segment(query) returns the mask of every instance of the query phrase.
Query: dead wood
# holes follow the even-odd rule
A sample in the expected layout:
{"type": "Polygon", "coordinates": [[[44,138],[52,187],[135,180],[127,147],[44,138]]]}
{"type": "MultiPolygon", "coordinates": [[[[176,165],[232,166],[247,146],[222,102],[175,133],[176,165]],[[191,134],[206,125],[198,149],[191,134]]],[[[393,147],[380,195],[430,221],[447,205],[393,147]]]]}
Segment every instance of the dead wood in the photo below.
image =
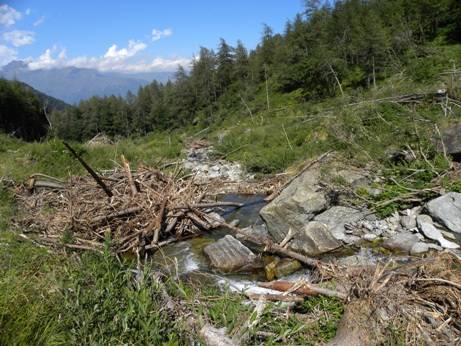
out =
{"type": "Polygon", "coordinates": [[[249,299],[254,300],[259,300],[261,299],[267,301],[269,301],[278,302],[276,301],[285,302],[300,303],[304,301],[304,298],[299,296],[293,295],[271,294],[263,294],[249,293],[245,293],[245,294],[249,299]]]}
{"type": "Polygon", "coordinates": [[[162,228],[165,211],[166,209],[167,201],[168,200],[164,199],[161,205],[159,213],[155,222],[154,234],[153,237],[152,244],[157,244],[158,242],[160,232],[162,228]]]}
{"type": "Polygon", "coordinates": [[[137,194],[138,192],[137,188],[134,182],[129,163],[124,156],[125,155],[121,155],[121,160],[124,167],[125,171],[131,190],[133,196],[137,194]]]}
{"type": "Polygon", "coordinates": [[[109,214],[100,216],[94,218],[89,222],[93,225],[97,225],[104,222],[108,222],[113,219],[116,218],[128,216],[132,214],[135,214],[141,211],[143,209],[140,207],[130,207],[130,208],[109,214]]]}
{"type": "Polygon", "coordinates": [[[216,202],[214,203],[202,203],[187,205],[182,205],[176,206],[171,209],[204,209],[218,207],[229,207],[227,206],[234,207],[242,207],[245,205],[241,203],[231,202],[216,202]]]}
{"type": "MultiPolygon", "coordinates": [[[[135,174],[130,171],[132,178],[128,173],[128,167],[103,172],[102,177],[112,192],[112,198],[108,202],[105,192],[97,185],[93,183],[93,177],[71,177],[61,190],[47,189],[37,190],[32,194],[22,186],[18,188],[16,197],[28,212],[20,222],[22,226],[31,227],[48,235],[61,235],[64,230],[71,230],[76,238],[103,244],[106,235],[112,237],[111,248],[115,253],[130,251],[137,252],[145,250],[155,251],[167,241],[184,239],[199,234],[203,230],[209,230],[214,226],[207,218],[196,213],[198,209],[210,209],[231,205],[231,203],[205,203],[201,202],[211,187],[194,184],[193,180],[176,179],[155,169],[140,166],[135,174]],[[136,179],[136,185],[141,187],[135,195],[131,179],[136,179]],[[49,213],[49,208],[53,208],[53,213],[49,213]]],[[[88,243],[78,243],[74,244],[86,246],[88,243]]],[[[239,206],[233,202],[232,206],[239,206]]]]}
{"type": "Polygon", "coordinates": [[[263,282],[257,284],[262,287],[284,292],[288,292],[304,296],[313,296],[322,295],[331,297],[335,297],[343,300],[347,300],[347,294],[342,292],[337,291],[320,287],[316,285],[304,282],[296,283],[285,281],[279,280],[281,281],[263,282]]]}
{"type": "Polygon", "coordinates": [[[64,142],[63,143],[74,156],[83,166],[94,179],[98,184],[104,191],[108,197],[112,197],[113,195],[111,191],[106,185],[100,178],[98,174],[82,159],[68,143],[64,142]]]}

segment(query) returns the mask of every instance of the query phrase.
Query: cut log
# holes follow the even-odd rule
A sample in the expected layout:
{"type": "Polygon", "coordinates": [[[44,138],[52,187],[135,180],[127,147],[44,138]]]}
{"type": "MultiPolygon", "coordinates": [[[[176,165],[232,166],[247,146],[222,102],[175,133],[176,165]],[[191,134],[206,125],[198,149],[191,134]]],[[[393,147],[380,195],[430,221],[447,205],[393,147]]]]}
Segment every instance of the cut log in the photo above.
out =
{"type": "Polygon", "coordinates": [[[343,300],[347,300],[347,294],[341,292],[320,287],[312,284],[304,283],[301,284],[300,287],[297,287],[297,283],[293,283],[288,281],[279,280],[281,281],[263,282],[258,283],[259,286],[262,287],[284,292],[293,290],[293,293],[298,294],[304,296],[313,296],[322,295],[326,296],[339,298],[343,300]]]}

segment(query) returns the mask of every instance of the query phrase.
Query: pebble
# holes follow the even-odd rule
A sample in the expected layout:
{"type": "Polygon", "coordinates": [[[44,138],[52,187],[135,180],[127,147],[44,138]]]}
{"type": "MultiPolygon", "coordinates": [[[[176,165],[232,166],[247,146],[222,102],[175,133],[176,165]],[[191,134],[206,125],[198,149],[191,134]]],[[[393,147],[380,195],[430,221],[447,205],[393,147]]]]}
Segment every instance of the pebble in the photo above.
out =
{"type": "Polygon", "coordinates": [[[362,238],[367,241],[373,241],[378,238],[378,236],[374,234],[370,233],[369,234],[365,234],[362,238]]]}

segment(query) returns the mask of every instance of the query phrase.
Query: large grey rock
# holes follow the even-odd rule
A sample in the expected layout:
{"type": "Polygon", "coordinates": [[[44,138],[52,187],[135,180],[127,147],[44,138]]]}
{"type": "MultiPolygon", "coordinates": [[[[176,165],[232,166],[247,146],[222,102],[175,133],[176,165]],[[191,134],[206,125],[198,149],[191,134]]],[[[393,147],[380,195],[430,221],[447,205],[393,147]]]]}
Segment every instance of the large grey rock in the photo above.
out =
{"type": "Polygon", "coordinates": [[[291,182],[273,201],[261,209],[260,215],[266,223],[269,232],[276,242],[281,242],[285,237],[290,227],[294,231],[300,231],[314,216],[327,208],[329,204],[328,198],[318,185],[321,178],[320,169],[316,168],[307,170],[302,174],[291,182]]]}
{"type": "Polygon", "coordinates": [[[297,232],[292,240],[289,244],[289,246],[292,250],[300,252],[308,256],[316,256],[333,250],[339,248],[342,244],[333,236],[329,227],[323,223],[316,221],[312,221],[304,226],[302,230],[297,232]]]}
{"type": "Polygon", "coordinates": [[[314,221],[318,221],[323,223],[329,226],[331,234],[338,240],[344,240],[346,237],[346,233],[345,224],[353,223],[363,218],[365,213],[356,209],[340,206],[335,206],[316,216],[315,215],[314,221]]]}
{"type": "Polygon", "coordinates": [[[257,256],[249,249],[231,235],[227,235],[213,244],[207,245],[204,249],[205,254],[209,257],[212,266],[224,272],[233,272],[248,269],[254,266],[257,256]]]}
{"type": "Polygon", "coordinates": [[[450,230],[457,233],[461,233],[461,193],[450,192],[429,202],[427,205],[427,208],[432,217],[438,220],[450,230]]]}
{"type": "Polygon", "coordinates": [[[383,243],[383,247],[392,250],[396,250],[404,252],[409,253],[415,244],[419,242],[418,236],[409,232],[400,232],[402,233],[397,233],[391,238],[387,240],[383,243]]]}
{"type": "Polygon", "coordinates": [[[461,157],[461,123],[448,129],[442,130],[442,137],[443,143],[439,140],[437,140],[437,147],[442,153],[445,147],[446,152],[452,156],[455,161],[460,161],[461,157]]]}

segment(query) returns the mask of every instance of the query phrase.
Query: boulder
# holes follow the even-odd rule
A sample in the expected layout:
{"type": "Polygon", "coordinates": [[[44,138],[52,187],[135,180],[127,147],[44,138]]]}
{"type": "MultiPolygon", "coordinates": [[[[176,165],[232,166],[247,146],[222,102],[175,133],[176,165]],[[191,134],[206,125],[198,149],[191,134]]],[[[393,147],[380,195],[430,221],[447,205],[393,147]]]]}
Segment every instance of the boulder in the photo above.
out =
{"type": "Polygon", "coordinates": [[[314,216],[327,208],[329,204],[329,200],[325,192],[321,191],[319,184],[321,175],[319,168],[312,168],[304,172],[290,183],[273,201],[261,209],[260,214],[266,224],[270,234],[276,242],[281,242],[285,237],[290,227],[294,231],[300,231],[314,216]]]}
{"type": "Polygon", "coordinates": [[[308,256],[317,256],[338,248],[343,244],[333,236],[329,227],[323,223],[316,221],[311,221],[304,226],[301,230],[296,233],[293,239],[289,244],[290,249],[304,254],[308,256]]]}
{"type": "Polygon", "coordinates": [[[439,221],[446,227],[453,232],[457,233],[461,233],[461,193],[450,192],[427,203],[427,208],[431,216],[435,219],[439,221]]]}
{"type": "Polygon", "coordinates": [[[443,147],[445,147],[446,152],[452,156],[455,161],[460,162],[461,160],[461,123],[450,128],[443,130],[441,135],[443,142],[443,146],[439,139],[437,141],[437,146],[439,151],[443,152],[443,147]]]}
{"type": "Polygon", "coordinates": [[[205,254],[208,256],[211,262],[212,266],[223,272],[234,272],[254,268],[256,263],[257,256],[252,251],[231,235],[227,235],[216,242],[206,246],[204,249],[205,254]]]}
{"type": "Polygon", "coordinates": [[[364,217],[365,213],[356,209],[340,206],[335,206],[314,217],[314,221],[318,221],[323,223],[327,225],[330,229],[331,234],[338,240],[343,240],[347,237],[345,225],[356,222],[364,217]]]}

